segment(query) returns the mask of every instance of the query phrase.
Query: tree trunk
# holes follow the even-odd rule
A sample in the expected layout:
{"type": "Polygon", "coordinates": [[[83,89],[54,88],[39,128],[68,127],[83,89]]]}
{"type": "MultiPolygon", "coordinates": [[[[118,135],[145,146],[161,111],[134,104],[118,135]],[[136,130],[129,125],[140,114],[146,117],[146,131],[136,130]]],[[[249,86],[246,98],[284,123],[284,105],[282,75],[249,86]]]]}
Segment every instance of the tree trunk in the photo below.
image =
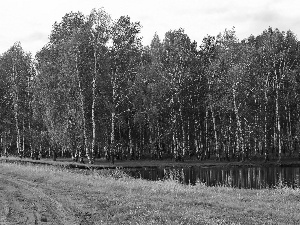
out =
{"type": "MultiPolygon", "coordinates": [[[[154,158],[154,154],[153,139],[154,134],[153,127],[153,126],[150,122],[150,120],[148,116],[149,131],[149,137],[150,151],[150,155],[153,160],[154,158]]],[[[132,158],[132,156],[130,153],[130,157],[132,158]]]]}
{"type": "Polygon", "coordinates": [[[30,136],[29,140],[30,154],[31,159],[33,155],[32,137],[32,133],[30,120],[29,123],[28,127],[30,136]]]}
{"type": "Polygon", "coordinates": [[[267,102],[268,104],[267,91],[265,86],[264,97],[265,101],[264,106],[264,147],[265,161],[268,161],[269,159],[268,143],[266,142],[268,142],[267,137],[267,102]]]}
{"type": "Polygon", "coordinates": [[[240,118],[236,101],[236,97],[235,90],[233,90],[233,98],[234,108],[237,124],[237,130],[236,134],[237,148],[238,153],[240,153],[242,158],[241,159],[243,162],[245,159],[245,153],[243,139],[242,134],[242,130],[240,118]]]}
{"type": "Polygon", "coordinates": [[[219,151],[219,144],[217,130],[216,125],[216,121],[214,113],[212,106],[210,106],[211,111],[212,115],[213,125],[214,132],[215,148],[215,154],[218,160],[219,158],[220,160],[219,151]]]}
{"type": "Polygon", "coordinates": [[[22,157],[21,153],[20,144],[20,132],[18,122],[18,115],[17,108],[19,107],[15,106],[15,121],[17,136],[16,144],[17,148],[17,152],[19,157],[22,157]]]}
{"type": "Polygon", "coordinates": [[[190,133],[191,135],[190,126],[190,118],[188,118],[187,121],[187,144],[186,148],[189,156],[191,156],[193,152],[192,152],[194,149],[192,151],[191,147],[191,143],[190,145],[191,141],[191,137],[190,133]]]}
{"type": "Polygon", "coordinates": [[[205,155],[207,159],[209,159],[210,153],[210,148],[208,140],[208,105],[206,108],[205,124],[205,155]]]}
{"type": "Polygon", "coordinates": [[[276,91],[276,120],[277,134],[278,142],[277,140],[278,146],[278,158],[279,156],[278,160],[281,161],[282,157],[282,151],[281,134],[280,120],[279,111],[279,84],[275,85],[277,86],[276,91]]]}
{"type": "Polygon", "coordinates": [[[293,155],[292,154],[293,146],[292,148],[293,144],[292,135],[291,118],[291,111],[289,101],[288,104],[287,108],[286,106],[287,116],[287,132],[288,146],[289,156],[293,155]]]}
{"type": "MultiPolygon", "coordinates": [[[[178,120],[177,119],[177,115],[173,107],[171,112],[172,116],[172,134],[173,150],[173,155],[176,161],[179,160],[180,160],[179,144],[178,138],[177,135],[177,124],[178,120]]],[[[172,102],[174,103],[175,101],[174,96],[172,96],[172,102]]]]}
{"type": "Polygon", "coordinates": [[[114,164],[114,158],[115,142],[115,110],[113,110],[113,112],[111,114],[111,138],[110,136],[111,141],[109,151],[110,158],[112,163],[114,164]]]}
{"type": "Polygon", "coordinates": [[[20,143],[21,138],[20,136],[20,132],[18,118],[19,117],[18,112],[19,108],[18,101],[18,88],[16,82],[16,71],[15,64],[13,64],[13,73],[12,77],[13,81],[13,88],[14,88],[13,92],[13,96],[14,112],[15,125],[17,136],[16,143],[18,156],[21,157],[22,157],[20,143]]]}
{"type": "Polygon", "coordinates": [[[53,161],[56,161],[57,157],[57,153],[56,150],[57,152],[56,146],[54,150],[53,148],[53,161]]]}
{"type": "Polygon", "coordinates": [[[23,117],[22,126],[22,154],[24,157],[25,151],[25,130],[24,119],[23,117]]]}
{"type": "Polygon", "coordinates": [[[231,153],[232,154],[230,150],[231,148],[231,125],[230,123],[226,130],[226,139],[225,146],[226,144],[225,149],[226,147],[225,158],[228,162],[229,161],[231,157],[231,153]]]}
{"type": "Polygon", "coordinates": [[[178,145],[178,141],[176,133],[176,131],[173,131],[172,140],[173,138],[173,152],[174,152],[173,154],[175,158],[176,161],[180,160],[178,145]]]}
{"type": "Polygon", "coordinates": [[[97,66],[97,56],[96,47],[94,47],[94,71],[92,83],[92,139],[91,152],[90,163],[93,164],[95,159],[95,149],[96,133],[96,129],[95,114],[95,110],[96,92],[96,84],[97,66]]]}
{"type": "Polygon", "coordinates": [[[182,139],[182,157],[184,157],[186,153],[186,134],[184,126],[184,122],[182,109],[182,105],[180,101],[179,102],[179,112],[181,123],[182,139]]]}
{"type": "Polygon", "coordinates": [[[8,157],[7,146],[7,133],[5,130],[4,136],[4,140],[5,138],[4,143],[5,141],[4,146],[4,153],[6,157],[8,157]]]}
{"type": "MultiPolygon", "coordinates": [[[[256,156],[260,154],[260,147],[259,149],[260,144],[258,143],[260,143],[260,139],[257,131],[259,131],[258,116],[258,109],[256,109],[255,112],[254,121],[255,119],[254,124],[254,155],[256,156]]],[[[257,101],[255,97],[255,106],[257,103],[257,101]]]]}
{"type": "Polygon", "coordinates": [[[139,150],[140,154],[143,154],[144,146],[144,133],[142,128],[142,124],[140,121],[139,126],[139,150]]]}
{"type": "Polygon", "coordinates": [[[131,156],[134,156],[133,147],[132,134],[132,130],[129,119],[128,120],[128,130],[129,128],[128,132],[129,144],[129,151],[131,156]]]}
{"type": "Polygon", "coordinates": [[[235,149],[233,145],[234,145],[231,135],[232,135],[232,115],[229,115],[229,125],[228,129],[229,137],[229,144],[228,142],[229,148],[229,152],[230,158],[234,158],[235,152],[235,150],[233,149],[235,149]]]}
{"type": "Polygon", "coordinates": [[[112,163],[114,164],[115,150],[115,124],[116,112],[117,102],[116,104],[117,98],[117,88],[116,79],[114,75],[113,75],[111,79],[112,85],[112,104],[111,121],[111,132],[110,139],[111,141],[109,151],[109,156],[112,163]]]}
{"type": "MultiPolygon", "coordinates": [[[[83,125],[82,123],[83,135],[83,148],[90,162],[91,157],[90,154],[90,149],[88,148],[88,144],[86,126],[85,112],[84,107],[84,100],[83,91],[79,74],[78,63],[77,54],[76,56],[76,70],[78,81],[79,92],[80,98],[80,106],[82,119],[83,125]]],[[[80,158],[80,162],[83,162],[83,155],[81,151],[79,152],[80,158]]]]}
{"type": "Polygon", "coordinates": [[[3,148],[3,142],[2,133],[0,136],[0,157],[1,157],[3,153],[2,154],[3,148]]]}

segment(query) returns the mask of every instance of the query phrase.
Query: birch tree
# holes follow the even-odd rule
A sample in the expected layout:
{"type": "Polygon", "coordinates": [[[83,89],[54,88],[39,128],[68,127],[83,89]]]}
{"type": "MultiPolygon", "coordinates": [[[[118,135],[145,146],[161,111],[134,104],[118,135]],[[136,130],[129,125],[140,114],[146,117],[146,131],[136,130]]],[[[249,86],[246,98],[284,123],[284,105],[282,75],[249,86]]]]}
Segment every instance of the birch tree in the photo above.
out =
{"type": "Polygon", "coordinates": [[[108,60],[104,60],[107,58],[108,50],[107,45],[110,37],[111,19],[110,17],[103,9],[97,10],[94,9],[90,14],[88,20],[90,28],[91,36],[92,37],[91,44],[93,47],[94,66],[92,82],[92,107],[91,111],[92,115],[92,140],[91,149],[92,153],[91,154],[90,163],[93,163],[95,159],[95,153],[96,131],[96,120],[95,115],[96,105],[97,95],[96,97],[97,89],[97,77],[99,80],[99,72],[104,71],[103,67],[106,67],[105,62],[108,60]]]}
{"type": "MultiPolygon", "coordinates": [[[[131,22],[129,17],[122,16],[117,20],[113,24],[111,32],[111,38],[112,44],[109,50],[110,63],[109,80],[111,91],[108,97],[109,99],[108,105],[110,109],[111,115],[111,122],[110,145],[110,157],[112,162],[114,162],[115,144],[116,146],[115,139],[116,119],[122,111],[120,110],[120,106],[128,101],[128,94],[129,86],[135,76],[137,72],[137,67],[139,63],[140,58],[139,53],[140,55],[141,44],[140,39],[138,35],[140,31],[140,24],[135,22],[131,22]]],[[[133,147],[130,143],[129,148],[132,153],[133,147]]],[[[125,110],[130,110],[130,108],[125,107],[125,110]]]]}
{"type": "Polygon", "coordinates": [[[170,31],[165,34],[165,38],[163,41],[163,56],[162,58],[163,68],[165,72],[165,79],[169,82],[172,95],[170,100],[172,109],[173,131],[173,144],[175,149],[174,154],[176,159],[182,159],[186,155],[187,149],[187,135],[186,124],[184,118],[184,100],[183,95],[184,87],[187,83],[187,81],[191,75],[191,69],[190,65],[193,57],[192,52],[193,45],[188,36],[185,34],[183,29],[178,29],[180,30],[170,31]]]}
{"type": "MultiPolygon", "coordinates": [[[[28,82],[33,76],[32,62],[31,55],[24,52],[20,44],[21,43],[15,43],[10,49],[1,56],[1,73],[7,86],[6,89],[2,89],[4,96],[3,102],[7,107],[9,103],[12,109],[13,120],[7,117],[4,121],[7,124],[14,124],[14,134],[17,153],[20,157],[23,157],[25,150],[25,140],[27,143],[29,138],[26,134],[25,127],[28,132],[28,125],[31,119],[30,116],[31,109],[29,107],[30,98],[28,86],[28,82]]],[[[4,136],[5,140],[8,132],[5,128],[4,136]]]]}

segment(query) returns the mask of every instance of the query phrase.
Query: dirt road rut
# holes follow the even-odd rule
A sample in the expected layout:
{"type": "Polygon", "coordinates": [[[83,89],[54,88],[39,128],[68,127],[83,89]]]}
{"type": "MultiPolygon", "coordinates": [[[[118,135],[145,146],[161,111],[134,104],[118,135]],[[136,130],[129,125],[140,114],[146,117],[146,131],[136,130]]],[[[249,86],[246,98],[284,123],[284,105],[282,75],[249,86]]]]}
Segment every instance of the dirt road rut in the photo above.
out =
{"type": "Polygon", "coordinates": [[[64,225],[71,224],[94,224],[89,222],[77,215],[80,215],[80,209],[76,205],[72,196],[64,194],[61,190],[56,190],[43,184],[25,180],[5,174],[0,173],[0,225],[6,225],[26,224],[30,225],[39,224],[60,224],[64,225]]]}

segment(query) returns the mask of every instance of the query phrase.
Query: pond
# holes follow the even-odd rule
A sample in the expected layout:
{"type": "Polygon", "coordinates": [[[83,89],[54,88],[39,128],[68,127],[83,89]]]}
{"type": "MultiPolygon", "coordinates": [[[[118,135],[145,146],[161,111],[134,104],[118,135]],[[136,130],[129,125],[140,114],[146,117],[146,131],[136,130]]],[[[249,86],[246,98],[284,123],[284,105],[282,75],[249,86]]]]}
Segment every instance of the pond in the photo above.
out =
{"type": "Polygon", "coordinates": [[[294,188],[300,187],[300,167],[224,167],[198,167],[195,166],[191,167],[168,167],[164,168],[154,167],[147,167],[130,169],[126,169],[125,172],[131,176],[136,178],[140,178],[150,180],[162,180],[170,178],[177,180],[182,183],[194,185],[197,183],[204,183],[208,186],[213,186],[220,185],[234,187],[238,188],[253,189],[272,188],[283,185],[294,188]]]}

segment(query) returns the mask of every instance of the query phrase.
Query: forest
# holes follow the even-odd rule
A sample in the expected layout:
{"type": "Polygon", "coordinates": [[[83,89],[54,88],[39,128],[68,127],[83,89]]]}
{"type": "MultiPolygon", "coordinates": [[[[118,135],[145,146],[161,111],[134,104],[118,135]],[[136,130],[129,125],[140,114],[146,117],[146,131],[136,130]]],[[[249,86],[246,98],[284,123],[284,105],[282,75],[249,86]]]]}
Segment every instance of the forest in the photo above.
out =
{"type": "Polygon", "coordinates": [[[180,161],[187,159],[204,160],[209,159],[235,161],[244,161],[249,159],[280,160],[287,158],[300,158],[300,107],[300,47],[296,36],[291,30],[283,31],[269,27],[257,36],[252,35],[240,41],[235,32],[235,28],[227,29],[216,36],[207,35],[200,43],[191,40],[182,28],[167,31],[162,41],[155,33],[150,46],[142,46],[141,24],[130,20],[130,16],[123,16],[115,20],[103,9],[93,9],[89,15],[71,12],[65,15],[60,22],[55,22],[50,33],[48,42],[34,57],[23,50],[19,41],[0,56],[0,148],[2,155],[12,155],[37,159],[41,157],[71,157],[77,161],[82,161],[86,157],[91,165],[99,156],[110,161],[119,160],[165,159],[180,161]]]}

